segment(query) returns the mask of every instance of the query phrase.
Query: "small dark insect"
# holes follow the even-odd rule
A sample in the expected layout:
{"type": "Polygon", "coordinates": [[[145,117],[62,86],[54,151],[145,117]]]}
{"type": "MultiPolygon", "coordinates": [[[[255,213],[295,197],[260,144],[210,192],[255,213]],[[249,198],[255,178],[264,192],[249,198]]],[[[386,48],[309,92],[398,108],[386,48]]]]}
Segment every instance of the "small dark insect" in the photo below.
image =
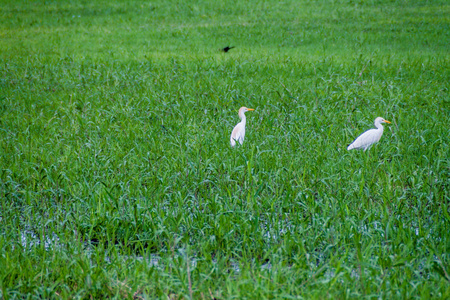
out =
{"type": "Polygon", "coordinates": [[[226,46],[226,47],[219,49],[220,51],[225,52],[225,53],[229,51],[230,49],[235,48],[234,46],[228,47],[230,46],[226,46]]]}

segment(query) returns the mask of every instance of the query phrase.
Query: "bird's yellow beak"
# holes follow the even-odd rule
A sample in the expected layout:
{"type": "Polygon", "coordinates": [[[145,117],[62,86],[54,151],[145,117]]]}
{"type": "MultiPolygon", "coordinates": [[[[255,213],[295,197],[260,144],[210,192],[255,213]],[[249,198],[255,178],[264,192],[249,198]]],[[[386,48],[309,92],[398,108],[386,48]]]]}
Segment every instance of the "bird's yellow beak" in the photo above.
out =
{"type": "Polygon", "coordinates": [[[248,111],[254,111],[256,109],[247,108],[248,111]]]}
{"type": "Polygon", "coordinates": [[[387,123],[391,124],[391,122],[387,120],[384,120],[385,123],[387,123]]]}

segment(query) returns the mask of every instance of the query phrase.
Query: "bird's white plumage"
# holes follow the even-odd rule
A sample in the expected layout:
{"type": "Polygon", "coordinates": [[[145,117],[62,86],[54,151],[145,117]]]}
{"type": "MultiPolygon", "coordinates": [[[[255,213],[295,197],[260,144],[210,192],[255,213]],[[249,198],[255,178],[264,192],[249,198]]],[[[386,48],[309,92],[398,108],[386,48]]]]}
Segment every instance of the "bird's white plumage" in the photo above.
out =
{"type": "Polygon", "coordinates": [[[247,108],[242,106],[239,110],[239,116],[241,120],[234,128],[231,134],[230,139],[230,143],[233,148],[236,144],[236,140],[237,141],[242,145],[244,140],[245,134],[245,129],[246,121],[245,112],[249,111],[253,111],[254,109],[247,108]]]}
{"type": "Polygon", "coordinates": [[[392,123],[389,121],[385,120],[381,117],[377,117],[374,122],[376,129],[371,129],[363,133],[354,140],[347,148],[347,150],[358,149],[364,149],[365,152],[370,146],[379,141],[383,133],[383,129],[384,129],[381,123],[392,123]]]}

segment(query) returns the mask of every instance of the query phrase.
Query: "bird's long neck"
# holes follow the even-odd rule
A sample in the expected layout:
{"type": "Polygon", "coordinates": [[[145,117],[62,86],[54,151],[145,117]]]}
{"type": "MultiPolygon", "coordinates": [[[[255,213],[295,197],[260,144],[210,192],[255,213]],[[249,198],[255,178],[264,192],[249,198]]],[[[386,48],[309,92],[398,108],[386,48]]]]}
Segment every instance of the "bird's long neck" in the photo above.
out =
{"type": "Polygon", "coordinates": [[[383,132],[384,128],[382,124],[377,122],[376,124],[375,122],[375,126],[377,129],[378,130],[382,132],[383,132]]]}
{"type": "Polygon", "coordinates": [[[246,117],[244,112],[240,112],[239,115],[239,116],[241,120],[240,124],[241,123],[245,125],[246,123],[246,117]]]}

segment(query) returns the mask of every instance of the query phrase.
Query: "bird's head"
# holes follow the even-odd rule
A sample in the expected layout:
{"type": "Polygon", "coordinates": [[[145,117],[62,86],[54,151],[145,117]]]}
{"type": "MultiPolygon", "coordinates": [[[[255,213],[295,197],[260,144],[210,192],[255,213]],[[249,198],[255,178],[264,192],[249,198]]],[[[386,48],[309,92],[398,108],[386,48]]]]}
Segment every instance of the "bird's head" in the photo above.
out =
{"type": "Polygon", "coordinates": [[[241,107],[239,110],[239,115],[241,119],[242,117],[243,116],[245,112],[250,111],[254,111],[254,109],[245,107],[241,107]]]}
{"type": "Polygon", "coordinates": [[[391,122],[382,118],[383,117],[377,117],[375,120],[374,124],[375,122],[375,124],[388,123],[390,124],[391,122]]]}
{"type": "Polygon", "coordinates": [[[245,113],[245,112],[250,111],[254,111],[254,109],[245,107],[241,107],[239,111],[241,112],[241,111],[245,113]]]}

